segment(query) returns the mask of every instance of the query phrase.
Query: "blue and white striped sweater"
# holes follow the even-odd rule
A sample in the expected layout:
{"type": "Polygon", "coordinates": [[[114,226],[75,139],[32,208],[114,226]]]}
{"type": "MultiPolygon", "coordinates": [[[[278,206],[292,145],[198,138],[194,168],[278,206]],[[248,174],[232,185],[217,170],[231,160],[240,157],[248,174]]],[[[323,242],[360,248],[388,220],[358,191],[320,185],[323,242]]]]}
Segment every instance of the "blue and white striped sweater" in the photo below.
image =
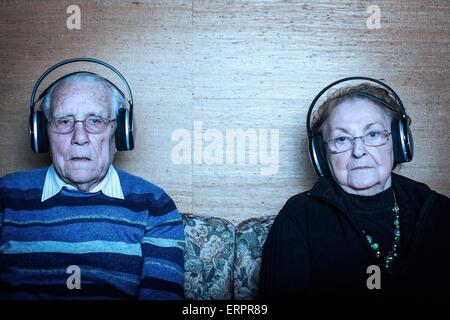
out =
{"type": "Polygon", "coordinates": [[[109,198],[100,192],[92,194],[62,189],[60,193],[44,202],[40,201],[47,168],[15,173],[0,178],[0,298],[93,299],[183,299],[184,267],[183,253],[184,245],[184,233],[181,217],[173,202],[162,189],[140,178],[117,169],[125,199],[109,198]],[[68,276],[66,270],[69,265],[78,265],[81,270],[81,289],[68,290],[66,283],[68,276]]]}

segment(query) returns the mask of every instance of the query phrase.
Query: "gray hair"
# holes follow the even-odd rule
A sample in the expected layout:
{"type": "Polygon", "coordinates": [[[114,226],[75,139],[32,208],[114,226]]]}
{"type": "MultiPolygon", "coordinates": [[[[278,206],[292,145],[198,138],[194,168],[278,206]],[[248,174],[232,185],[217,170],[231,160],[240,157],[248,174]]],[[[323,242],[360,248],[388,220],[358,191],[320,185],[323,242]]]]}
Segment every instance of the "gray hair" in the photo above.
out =
{"type": "Polygon", "coordinates": [[[68,83],[72,83],[85,82],[103,85],[111,90],[111,94],[113,106],[113,113],[117,116],[120,108],[124,107],[126,99],[122,93],[108,80],[96,74],[88,72],[77,72],[67,76],[60,80],[52,84],[42,101],[40,107],[46,118],[49,119],[54,94],[61,85],[68,83]]]}
{"type": "MultiPolygon", "coordinates": [[[[379,105],[387,115],[391,121],[401,118],[401,108],[399,102],[384,88],[367,82],[357,85],[344,87],[337,90],[325,100],[314,114],[311,129],[314,135],[317,135],[323,132],[324,126],[333,109],[341,103],[345,101],[356,99],[367,100],[379,105]],[[398,111],[396,111],[387,108],[380,103],[363,96],[358,96],[354,94],[359,92],[368,93],[388,103],[398,111]]],[[[408,124],[410,120],[408,116],[408,124]]]]}

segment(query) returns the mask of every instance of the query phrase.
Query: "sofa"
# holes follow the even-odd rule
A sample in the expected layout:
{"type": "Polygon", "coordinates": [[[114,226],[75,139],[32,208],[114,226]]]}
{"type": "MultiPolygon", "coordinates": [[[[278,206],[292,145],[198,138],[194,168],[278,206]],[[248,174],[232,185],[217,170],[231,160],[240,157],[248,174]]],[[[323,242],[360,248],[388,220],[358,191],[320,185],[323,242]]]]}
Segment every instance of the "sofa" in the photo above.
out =
{"type": "Polygon", "coordinates": [[[192,300],[246,300],[255,299],[258,294],[259,273],[261,261],[262,249],[270,228],[274,220],[275,215],[252,218],[244,221],[236,226],[228,220],[222,218],[196,215],[186,213],[182,214],[186,239],[185,262],[185,298],[192,300]]]}

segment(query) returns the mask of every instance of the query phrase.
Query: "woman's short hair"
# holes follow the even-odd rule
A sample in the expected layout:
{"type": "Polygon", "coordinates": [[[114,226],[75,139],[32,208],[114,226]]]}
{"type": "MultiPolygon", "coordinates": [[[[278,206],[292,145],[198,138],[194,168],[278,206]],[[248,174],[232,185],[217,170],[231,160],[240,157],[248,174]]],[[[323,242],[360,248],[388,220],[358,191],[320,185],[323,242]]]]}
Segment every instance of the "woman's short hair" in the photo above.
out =
{"type": "MultiPolygon", "coordinates": [[[[382,107],[391,120],[400,119],[401,117],[401,108],[399,103],[386,89],[366,82],[358,85],[342,87],[337,90],[326,99],[313,114],[311,129],[313,135],[318,135],[323,133],[323,128],[326,121],[335,107],[345,101],[352,100],[352,99],[367,100],[372,102],[382,107]],[[388,103],[398,111],[397,113],[376,101],[364,96],[359,95],[357,94],[363,92],[372,95],[388,103]]],[[[410,120],[408,116],[408,124],[410,120]]]]}
{"type": "Polygon", "coordinates": [[[117,116],[120,108],[124,107],[125,101],[126,100],[122,93],[113,85],[107,80],[99,75],[88,72],[76,72],[54,83],[48,90],[42,101],[41,105],[41,109],[47,119],[49,119],[53,98],[54,94],[61,85],[68,83],[73,83],[86,82],[90,83],[103,85],[111,91],[111,95],[113,106],[113,113],[117,116]]]}

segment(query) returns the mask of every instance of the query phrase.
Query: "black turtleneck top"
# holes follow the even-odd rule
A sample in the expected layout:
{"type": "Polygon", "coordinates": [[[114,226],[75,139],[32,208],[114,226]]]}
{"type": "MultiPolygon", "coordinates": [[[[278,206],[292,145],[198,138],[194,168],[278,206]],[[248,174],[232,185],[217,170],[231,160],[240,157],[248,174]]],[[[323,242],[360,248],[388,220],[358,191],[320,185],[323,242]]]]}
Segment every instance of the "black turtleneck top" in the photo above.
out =
{"type": "Polygon", "coordinates": [[[392,210],[394,206],[394,192],[392,186],[382,192],[372,196],[365,196],[355,195],[347,193],[339,187],[339,195],[347,211],[360,228],[365,231],[366,235],[369,235],[373,238],[372,243],[377,242],[380,246],[379,250],[381,254],[380,259],[385,260],[387,254],[392,248],[394,240],[394,213],[392,210]]]}
{"type": "Polygon", "coordinates": [[[450,199],[431,190],[426,185],[392,173],[392,187],[376,195],[367,197],[347,194],[329,177],[322,177],[312,189],[291,197],[283,207],[273,223],[264,245],[260,273],[260,297],[280,299],[308,297],[355,297],[359,298],[390,297],[439,297],[448,296],[450,285],[450,199]],[[383,266],[386,254],[391,250],[394,238],[393,208],[394,204],[394,193],[400,210],[399,215],[401,235],[396,258],[388,271],[383,266]],[[368,267],[375,264],[379,265],[381,272],[381,288],[376,290],[368,287],[368,267]],[[380,246],[382,256],[376,261],[374,251],[364,241],[360,229],[365,230],[380,246]]]}

